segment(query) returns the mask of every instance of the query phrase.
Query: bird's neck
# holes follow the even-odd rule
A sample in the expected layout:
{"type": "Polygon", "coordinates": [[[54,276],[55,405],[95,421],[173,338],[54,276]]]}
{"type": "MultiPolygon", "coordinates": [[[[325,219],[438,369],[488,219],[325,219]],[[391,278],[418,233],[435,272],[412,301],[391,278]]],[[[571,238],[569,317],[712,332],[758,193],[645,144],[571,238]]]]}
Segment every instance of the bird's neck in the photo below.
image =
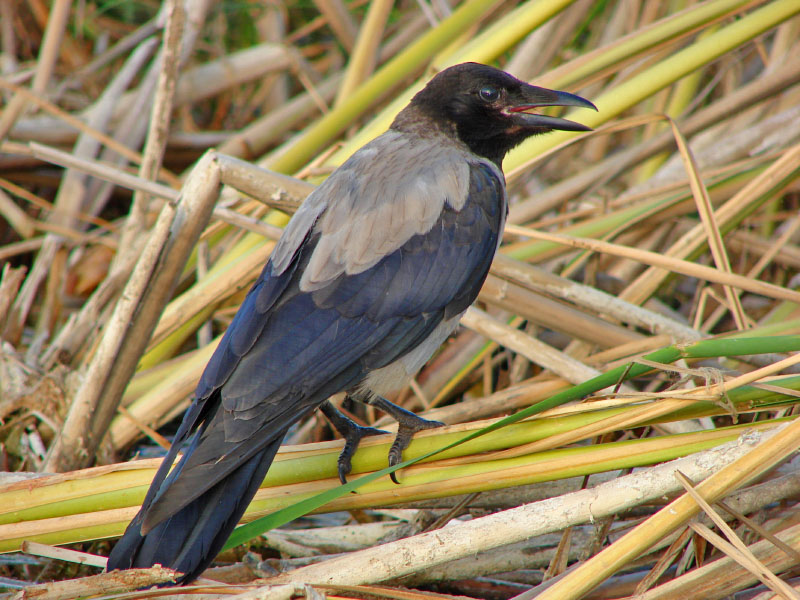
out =
{"type": "Polygon", "coordinates": [[[505,147],[498,147],[496,140],[472,138],[467,131],[461,131],[453,121],[440,115],[430,115],[426,113],[419,107],[411,105],[402,111],[395,119],[390,129],[422,138],[438,140],[443,144],[457,145],[469,152],[492,161],[502,170],[502,161],[507,150],[505,147]]]}

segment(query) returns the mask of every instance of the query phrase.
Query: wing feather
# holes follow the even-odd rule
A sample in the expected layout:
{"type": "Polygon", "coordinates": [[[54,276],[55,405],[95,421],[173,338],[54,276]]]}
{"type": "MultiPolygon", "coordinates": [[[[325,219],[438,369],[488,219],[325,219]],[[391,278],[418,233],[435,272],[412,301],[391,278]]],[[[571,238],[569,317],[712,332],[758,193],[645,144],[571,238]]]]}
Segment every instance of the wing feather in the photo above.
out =
{"type": "Polygon", "coordinates": [[[303,291],[315,291],[343,274],[356,275],[369,269],[408,242],[413,236],[427,233],[437,221],[444,205],[448,203],[457,209],[467,196],[470,184],[470,172],[467,152],[435,142],[390,131],[366,146],[347,161],[308,198],[319,194],[332,199],[313,228],[320,237],[299,285],[303,291]],[[379,150],[381,158],[379,163],[374,156],[379,150]]]}

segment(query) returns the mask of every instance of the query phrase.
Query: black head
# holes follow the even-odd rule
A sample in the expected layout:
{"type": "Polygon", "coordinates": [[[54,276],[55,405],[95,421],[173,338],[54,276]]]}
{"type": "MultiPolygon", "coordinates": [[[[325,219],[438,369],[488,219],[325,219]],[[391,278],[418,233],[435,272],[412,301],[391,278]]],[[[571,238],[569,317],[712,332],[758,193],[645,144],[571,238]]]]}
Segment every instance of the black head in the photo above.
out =
{"type": "Polygon", "coordinates": [[[533,86],[517,79],[501,70],[475,63],[463,63],[441,71],[414,97],[408,107],[399,114],[392,127],[396,129],[415,129],[419,132],[425,126],[437,128],[456,136],[474,152],[495,162],[499,166],[507,152],[530,136],[555,130],[588,131],[589,127],[568,120],[527,112],[538,107],[549,106],[575,106],[597,109],[592,103],[576,95],[533,86]],[[420,118],[429,123],[418,124],[420,118]]]}

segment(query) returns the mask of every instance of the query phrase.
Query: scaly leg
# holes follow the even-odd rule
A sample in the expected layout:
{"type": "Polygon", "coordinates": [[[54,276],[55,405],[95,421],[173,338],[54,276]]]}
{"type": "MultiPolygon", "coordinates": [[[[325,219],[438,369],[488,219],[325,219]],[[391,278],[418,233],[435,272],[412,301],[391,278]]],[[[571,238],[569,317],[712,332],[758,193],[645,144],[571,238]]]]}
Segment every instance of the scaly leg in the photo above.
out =
{"type": "MultiPolygon", "coordinates": [[[[389,451],[389,465],[394,466],[402,461],[402,453],[409,445],[415,433],[419,431],[444,426],[442,422],[426,420],[380,396],[373,396],[367,402],[385,412],[397,421],[399,426],[397,435],[389,451]]],[[[390,476],[394,483],[399,484],[394,472],[390,476]]]]}
{"type": "Polygon", "coordinates": [[[347,483],[346,477],[352,469],[351,460],[362,438],[382,434],[388,434],[388,432],[374,428],[360,426],[341,412],[327,400],[320,407],[321,411],[345,440],[345,445],[338,459],[338,475],[342,484],[347,483]]]}

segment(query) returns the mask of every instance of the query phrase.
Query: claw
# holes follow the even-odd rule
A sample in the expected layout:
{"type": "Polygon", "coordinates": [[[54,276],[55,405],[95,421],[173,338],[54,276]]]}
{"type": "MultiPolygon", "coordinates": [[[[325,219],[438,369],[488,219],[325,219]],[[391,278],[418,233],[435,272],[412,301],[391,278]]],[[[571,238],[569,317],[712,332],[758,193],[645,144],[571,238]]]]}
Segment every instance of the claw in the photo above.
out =
{"type": "Polygon", "coordinates": [[[390,432],[370,427],[366,427],[360,426],[351,421],[353,427],[346,432],[340,431],[346,441],[345,445],[338,458],[338,475],[341,483],[346,485],[347,481],[346,476],[351,472],[352,468],[351,460],[355,453],[362,438],[377,435],[387,434],[390,432]]]}
{"type": "MultiPolygon", "coordinates": [[[[401,423],[394,441],[389,451],[388,458],[389,466],[393,466],[402,462],[402,453],[409,445],[413,438],[414,434],[420,431],[444,426],[445,424],[441,422],[423,419],[415,416],[416,421],[412,424],[406,423],[401,423]]],[[[400,485],[396,476],[396,472],[392,472],[389,476],[394,483],[400,485]]]]}
{"type": "MultiPolygon", "coordinates": [[[[398,422],[399,426],[397,435],[389,451],[389,465],[393,466],[402,462],[402,453],[409,445],[415,433],[419,431],[440,427],[446,425],[441,422],[424,419],[405,409],[396,405],[381,397],[377,396],[370,400],[370,403],[388,414],[398,422]]],[[[399,484],[395,473],[391,473],[390,477],[395,484],[399,484]]]]}
{"type": "Polygon", "coordinates": [[[346,477],[350,472],[352,468],[351,460],[354,455],[362,438],[377,435],[389,434],[389,432],[374,428],[360,426],[342,413],[329,402],[325,402],[320,407],[322,412],[345,440],[345,445],[338,458],[337,464],[338,476],[342,485],[347,483],[346,477]]]}

